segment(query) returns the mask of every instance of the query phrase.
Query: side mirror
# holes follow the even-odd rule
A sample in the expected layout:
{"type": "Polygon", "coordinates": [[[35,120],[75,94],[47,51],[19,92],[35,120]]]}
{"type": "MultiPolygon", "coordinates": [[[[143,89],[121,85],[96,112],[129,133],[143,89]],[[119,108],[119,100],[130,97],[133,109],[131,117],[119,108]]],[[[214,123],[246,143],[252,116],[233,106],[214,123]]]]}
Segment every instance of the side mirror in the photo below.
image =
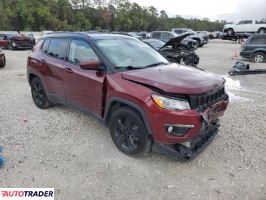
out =
{"type": "Polygon", "coordinates": [[[86,61],[81,61],[80,64],[80,68],[86,70],[98,70],[99,66],[99,65],[98,61],[94,60],[90,60],[86,61]]]}

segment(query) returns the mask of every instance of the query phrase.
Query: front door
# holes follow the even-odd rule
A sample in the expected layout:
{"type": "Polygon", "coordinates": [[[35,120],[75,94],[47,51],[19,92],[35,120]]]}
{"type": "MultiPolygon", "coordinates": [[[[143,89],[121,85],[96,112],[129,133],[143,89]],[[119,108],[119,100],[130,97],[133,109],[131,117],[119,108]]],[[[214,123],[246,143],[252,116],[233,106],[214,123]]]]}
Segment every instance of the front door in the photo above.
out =
{"type": "Polygon", "coordinates": [[[73,39],[70,43],[69,53],[68,58],[68,63],[66,66],[63,77],[64,81],[64,87],[67,99],[68,105],[73,105],[90,112],[97,116],[102,116],[103,85],[105,78],[105,72],[101,72],[94,70],[85,70],[80,68],[79,64],[81,61],[85,61],[94,60],[98,61],[98,57],[91,47],[87,41],[79,39],[73,39]]]}

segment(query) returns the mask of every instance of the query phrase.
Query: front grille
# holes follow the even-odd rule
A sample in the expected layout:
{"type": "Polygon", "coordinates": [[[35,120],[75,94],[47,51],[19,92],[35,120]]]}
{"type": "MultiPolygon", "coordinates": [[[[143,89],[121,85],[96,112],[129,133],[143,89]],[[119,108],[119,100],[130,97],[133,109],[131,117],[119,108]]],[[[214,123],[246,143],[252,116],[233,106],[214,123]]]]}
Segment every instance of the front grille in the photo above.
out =
{"type": "Polygon", "coordinates": [[[191,109],[202,110],[203,110],[209,106],[213,105],[214,104],[219,101],[226,99],[226,95],[224,87],[218,89],[204,94],[196,95],[189,95],[189,98],[191,109]]]}
{"type": "Polygon", "coordinates": [[[14,41],[14,43],[15,43],[17,47],[31,47],[32,46],[32,42],[30,41],[14,41]]]}

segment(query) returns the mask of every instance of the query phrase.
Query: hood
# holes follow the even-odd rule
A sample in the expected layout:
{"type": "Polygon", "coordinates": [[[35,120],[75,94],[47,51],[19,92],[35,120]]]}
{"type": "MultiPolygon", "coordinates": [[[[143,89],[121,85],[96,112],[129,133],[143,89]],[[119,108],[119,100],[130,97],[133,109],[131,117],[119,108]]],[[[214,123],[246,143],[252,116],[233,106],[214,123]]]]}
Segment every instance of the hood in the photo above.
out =
{"type": "Polygon", "coordinates": [[[127,80],[136,82],[142,84],[157,88],[167,93],[180,94],[180,95],[185,94],[185,95],[192,94],[200,94],[208,92],[222,86],[224,84],[225,80],[221,77],[212,73],[206,72],[195,68],[187,67],[173,63],[173,64],[166,65],[155,67],[143,69],[128,71],[122,73],[122,77],[127,80]]]}
{"type": "Polygon", "coordinates": [[[17,41],[31,41],[31,38],[23,36],[14,36],[10,38],[10,40],[17,41]]]}
{"type": "Polygon", "coordinates": [[[162,46],[159,50],[160,50],[167,46],[176,46],[180,44],[182,40],[186,38],[192,34],[187,33],[182,35],[181,35],[177,37],[171,39],[162,46]]]}

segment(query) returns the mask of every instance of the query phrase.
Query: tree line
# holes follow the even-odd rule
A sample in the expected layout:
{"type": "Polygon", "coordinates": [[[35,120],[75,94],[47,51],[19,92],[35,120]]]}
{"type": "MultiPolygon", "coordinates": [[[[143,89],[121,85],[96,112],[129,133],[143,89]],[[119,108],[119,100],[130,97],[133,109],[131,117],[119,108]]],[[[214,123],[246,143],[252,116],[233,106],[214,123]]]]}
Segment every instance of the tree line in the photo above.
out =
{"type": "Polygon", "coordinates": [[[40,31],[44,30],[63,31],[84,31],[93,30],[124,31],[143,31],[166,30],[171,30],[172,28],[185,27],[191,28],[195,30],[217,31],[222,30],[225,21],[219,21],[211,22],[208,18],[202,19],[185,19],[180,16],[170,17],[167,14],[164,10],[159,11],[153,6],[147,7],[143,7],[136,3],[132,3],[127,0],[0,0],[0,30],[40,31]]]}

